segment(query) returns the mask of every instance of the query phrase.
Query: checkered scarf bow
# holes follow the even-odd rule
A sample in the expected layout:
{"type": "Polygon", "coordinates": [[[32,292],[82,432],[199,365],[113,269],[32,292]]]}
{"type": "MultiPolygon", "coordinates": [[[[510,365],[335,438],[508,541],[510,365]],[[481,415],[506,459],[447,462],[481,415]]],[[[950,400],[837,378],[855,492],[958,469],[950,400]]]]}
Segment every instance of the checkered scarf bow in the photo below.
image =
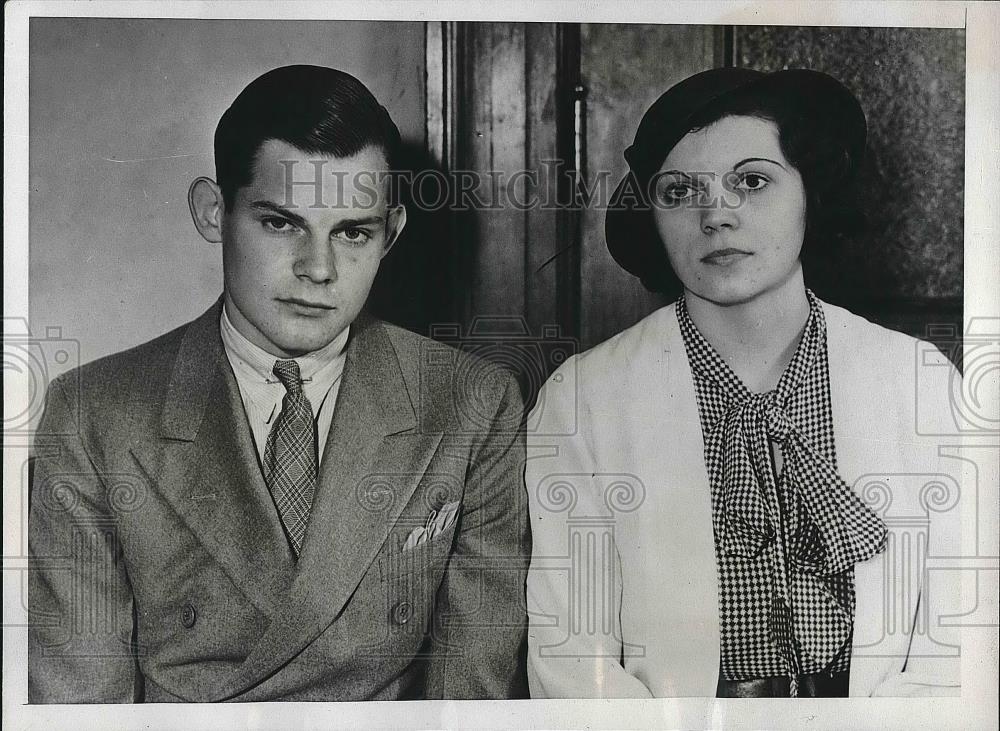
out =
{"type": "MultiPolygon", "coordinates": [[[[796,691],[796,678],[803,665],[827,667],[849,638],[853,622],[853,606],[844,606],[823,579],[842,573],[884,550],[888,533],[884,522],[863,503],[838,474],[833,463],[817,449],[789,417],[785,407],[792,395],[813,377],[812,361],[820,355],[825,333],[821,311],[816,303],[797,352],[773,392],[753,394],[733,375],[727,384],[728,400],[723,416],[713,425],[707,425],[706,439],[715,440],[722,455],[723,494],[720,547],[727,554],[753,557],[770,549],[773,557],[772,601],[770,634],[787,659],[793,695],[796,691]],[[776,479],[769,441],[780,444],[783,463],[780,475],[776,479]]],[[[815,387],[800,391],[799,396],[820,401],[815,387]]],[[[826,408],[824,404],[810,404],[810,411],[826,408]]]]}
{"type": "Polygon", "coordinates": [[[855,494],[827,460],[815,450],[787,416],[781,405],[781,393],[777,390],[764,394],[750,394],[740,402],[734,403],[718,426],[728,447],[724,453],[724,512],[722,546],[727,553],[754,556],[776,535],[781,534],[789,565],[802,572],[822,577],[840,573],[880,552],[886,543],[886,525],[855,494]],[[781,445],[783,460],[781,480],[785,489],[778,491],[772,466],[769,439],[781,445]]]}

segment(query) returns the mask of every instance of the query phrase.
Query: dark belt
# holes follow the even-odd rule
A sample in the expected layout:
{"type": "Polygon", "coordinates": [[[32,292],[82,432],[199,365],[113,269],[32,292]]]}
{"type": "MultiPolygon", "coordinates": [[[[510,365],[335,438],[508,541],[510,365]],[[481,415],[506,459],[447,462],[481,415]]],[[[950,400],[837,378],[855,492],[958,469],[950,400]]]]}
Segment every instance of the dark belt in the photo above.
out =
{"type": "MultiPolygon", "coordinates": [[[[790,679],[786,676],[747,680],[726,680],[720,673],[716,697],[730,698],[789,697],[790,679]]],[[[825,672],[798,676],[798,697],[847,697],[849,693],[849,670],[835,673],[825,672]]]]}

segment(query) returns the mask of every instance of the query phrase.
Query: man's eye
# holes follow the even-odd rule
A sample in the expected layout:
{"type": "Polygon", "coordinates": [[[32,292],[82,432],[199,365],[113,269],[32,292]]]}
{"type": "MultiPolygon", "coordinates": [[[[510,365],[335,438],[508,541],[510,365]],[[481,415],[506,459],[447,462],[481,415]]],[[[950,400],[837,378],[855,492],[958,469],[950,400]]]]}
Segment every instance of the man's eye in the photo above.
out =
{"type": "Polygon", "coordinates": [[[364,244],[371,238],[371,234],[367,231],[363,229],[353,228],[348,228],[336,233],[335,235],[342,240],[354,244],[364,244]]]}
{"type": "Polygon", "coordinates": [[[739,190],[752,191],[758,191],[764,189],[770,182],[766,176],[758,173],[746,173],[739,176],[734,187],[739,190]]]}
{"type": "Polygon", "coordinates": [[[277,233],[286,233],[295,230],[295,226],[289,221],[285,219],[275,217],[263,218],[261,223],[266,230],[277,233]]]}

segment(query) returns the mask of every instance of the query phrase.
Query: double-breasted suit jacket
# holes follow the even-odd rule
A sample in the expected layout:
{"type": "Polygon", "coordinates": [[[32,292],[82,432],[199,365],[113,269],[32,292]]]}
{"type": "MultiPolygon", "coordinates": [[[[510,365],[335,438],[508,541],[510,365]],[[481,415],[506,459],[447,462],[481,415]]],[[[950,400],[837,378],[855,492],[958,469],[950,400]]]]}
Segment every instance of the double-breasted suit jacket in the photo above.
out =
{"type": "Polygon", "coordinates": [[[522,400],[514,380],[454,350],[362,314],[353,324],[340,388],[301,555],[295,559],[264,481],[239,392],[219,335],[220,302],[200,318],[144,345],[88,364],[53,381],[38,434],[30,504],[29,697],[30,702],[232,701],[508,697],[524,692],[524,577],[530,545],[523,482],[522,400]],[[457,518],[433,538],[403,550],[408,536],[441,508],[458,502],[457,518]]]}

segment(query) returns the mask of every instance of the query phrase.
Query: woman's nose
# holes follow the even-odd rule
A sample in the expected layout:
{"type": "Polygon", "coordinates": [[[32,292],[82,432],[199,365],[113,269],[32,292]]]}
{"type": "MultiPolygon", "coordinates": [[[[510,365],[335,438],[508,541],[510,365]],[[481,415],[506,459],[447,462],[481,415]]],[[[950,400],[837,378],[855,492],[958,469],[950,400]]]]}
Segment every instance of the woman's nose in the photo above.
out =
{"type": "Polygon", "coordinates": [[[738,201],[734,196],[732,191],[726,191],[722,185],[712,185],[701,197],[698,203],[702,206],[701,215],[701,229],[707,236],[727,229],[739,229],[738,201]]]}

